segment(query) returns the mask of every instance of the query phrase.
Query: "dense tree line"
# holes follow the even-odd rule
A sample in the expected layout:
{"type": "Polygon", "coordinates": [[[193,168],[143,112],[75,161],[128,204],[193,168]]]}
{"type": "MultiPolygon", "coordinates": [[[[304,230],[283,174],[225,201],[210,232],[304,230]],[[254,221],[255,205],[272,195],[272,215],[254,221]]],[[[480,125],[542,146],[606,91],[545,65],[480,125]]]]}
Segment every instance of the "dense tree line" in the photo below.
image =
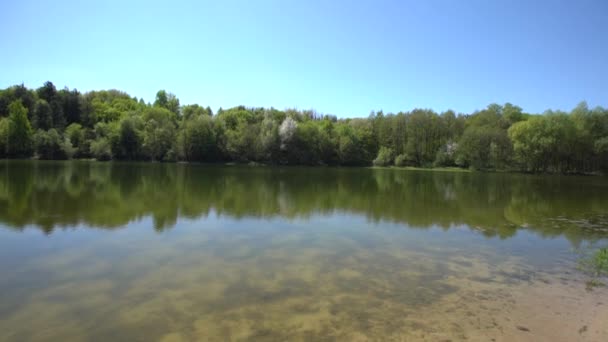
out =
{"type": "Polygon", "coordinates": [[[432,110],[420,109],[392,114],[373,112],[366,118],[339,119],[309,110],[237,107],[218,111],[214,114],[210,108],[197,105],[182,105],[176,96],[163,90],[158,92],[152,105],[118,90],[93,91],[84,93],[66,88],[59,90],[49,81],[35,91],[20,84],[0,91],[0,158],[36,157],[42,159],[94,158],[101,160],[136,160],[212,162],[225,161],[301,165],[359,165],[439,167],[453,166],[486,170],[514,170],[531,172],[585,173],[608,170],[608,110],[600,107],[591,109],[583,102],[570,112],[548,111],[539,115],[524,113],[521,108],[508,103],[504,105],[491,104],[485,109],[469,114],[457,114],[452,111],[437,113],[432,110]]]}

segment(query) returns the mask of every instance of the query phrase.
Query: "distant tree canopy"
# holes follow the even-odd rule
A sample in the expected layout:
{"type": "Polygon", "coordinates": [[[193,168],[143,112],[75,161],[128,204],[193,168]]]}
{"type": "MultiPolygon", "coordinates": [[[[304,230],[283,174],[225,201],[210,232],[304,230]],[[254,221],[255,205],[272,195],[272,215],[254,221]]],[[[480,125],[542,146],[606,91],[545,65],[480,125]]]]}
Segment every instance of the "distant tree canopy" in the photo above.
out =
{"type": "Polygon", "coordinates": [[[175,95],[164,90],[158,91],[152,105],[118,90],[93,91],[84,93],[66,88],[58,90],[51,81],[34,90],[19,84],[0,91],[0,157],[7,158],[35,157],[44,159],[93,158],[100,160],[135,160],[211,162],[226,161],[300,165],[360,165],[437,167],[448,166],[490,170],[509,170],[530,172],[581,173],[608,171],[608,110],[600,107],[590,109],[584,101],[570,112],[550,111],[537,115],[525,114],[521,108],[509,103],[503,105],[493,104],[471,114],[458,114],[450,110],[440,113],[425,108],[396,113],[373,112],[366,118],[339,119],[309,110],[237,107],[218,110],[215,115],[210,108],[195,104],[183,106],[175,95]]]}

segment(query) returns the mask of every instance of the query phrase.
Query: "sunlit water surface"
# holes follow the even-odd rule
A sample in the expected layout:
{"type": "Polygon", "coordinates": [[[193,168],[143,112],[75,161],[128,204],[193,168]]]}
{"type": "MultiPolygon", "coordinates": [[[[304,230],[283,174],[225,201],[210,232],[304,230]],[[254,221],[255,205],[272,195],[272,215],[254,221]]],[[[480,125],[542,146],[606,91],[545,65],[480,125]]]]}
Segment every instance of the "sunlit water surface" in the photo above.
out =
{"type": "Polygon", "coordinates": [[[586,276],[576,269],[576,250],[608,245],[608,179],[597,177],[573,177],[361,169],[238,167],[166,164],[0,161],[0,339],[4,341],[287,341],[402,341],[417,340],[544,341],[608,341],[608,291],[604,288],[585,290],[586,276]]]}

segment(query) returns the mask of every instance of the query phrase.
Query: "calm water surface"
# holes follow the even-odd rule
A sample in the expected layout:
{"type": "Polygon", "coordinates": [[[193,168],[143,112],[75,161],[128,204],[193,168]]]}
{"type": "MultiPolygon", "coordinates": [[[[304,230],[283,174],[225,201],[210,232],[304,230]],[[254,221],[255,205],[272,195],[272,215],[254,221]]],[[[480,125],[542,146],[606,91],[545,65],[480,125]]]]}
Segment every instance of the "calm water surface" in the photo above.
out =
{"type": "Polygon", "coordinates": [[[604,288],[586,291],[585,276],[576,271],[576,249],[608,245],[608,179],[599,177],[573,177],[336,168],[282,168],[123,163],[0,161],[0,340],[5,341],[374,341],[447,340],[514,341],[608,341],[608,291],[604,288]]]}

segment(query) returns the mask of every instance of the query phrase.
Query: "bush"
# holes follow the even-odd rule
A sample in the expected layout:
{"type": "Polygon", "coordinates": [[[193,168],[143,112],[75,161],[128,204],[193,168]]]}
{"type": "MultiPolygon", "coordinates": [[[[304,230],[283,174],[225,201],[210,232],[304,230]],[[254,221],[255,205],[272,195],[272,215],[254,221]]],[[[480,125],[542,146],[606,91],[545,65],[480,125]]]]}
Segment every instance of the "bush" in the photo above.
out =
{"type": "Polygon", "coordinates": [[[60,146],[62,152],[64,157],[68,159],[71,159],[74,155],[76,153],[77,149],[73,146],[68,138],[64,138],[61,143],[60,146]]]}
{"type": "Polygon", "coordinates": [[[446,144],[437,151],[435,160],[433,164],[434,167],[439,167],[454,166],[456,165],[455,156],[458,145],[453,142],[449,142],[446,144]]]}
{"type": "Polygon", "coordinates": [[[608,277],[608,248],[604,247],[596,250],[590,253],[586,252],[582,252],[578,267],[583,273],[587,274],[590,278],[587,282],[587,289],[590,290],[594,287],[606,285],[601,280],[606,277],[608,277]]]}
{"type": "Polygon", "coordinates": [[[7,148],[6,143],[8,139],[9,129],[9,120],[6,118],[0,118],[0,158],[5,157],[5,153],[7,148]]]}
{"type": "Polygon", "coordinates": [[[69,141],[70,140],[64,140],[58,132],[54,129],[47,130],[49,131],[38,130],[34,136],[35,149],[37,154],[40,159],[70,159],[74,153],[74,149],[69,141]]]}
{"type": "Polygon", "coordinates": [[[168,162],[176,162],[177,160],[177,154],[173,148],[170,148],[166,153],[163,159],[163,161],[168,162]]]}
{"type": "Polygon", "coordinates": [[[102,161],[112,160],[112,155],[110,142],[105,138],[100,138],[90,143],[90,150],[92,154],[97,160],[102,161]]]}
{"type": "Polygon", "coordinates": [[[81,125],[77,123],[72,123],[66,128],[65,133],[65,137],[69,139],[73,146],[77,147],[81,144],[84,139],[84,131],[81,125]]]}
{"type": "Polygon", "coordinates": [[[407,165],[409,160],[409,157],[406,155],[408,154],[401,154],[397,156],[396,157],[394,162],[396,166],[402,167],[407,165]]]}
{"type": "Polygon", "coordinates": [[[394,154],[392,149],[382,146],[379,150],[377,157],[373,160],[373,164],[376,166],[386,166],[390,165],[393,160],[393,154],[394,154]]]}
{"type": "Polygon", "coordinates": [[[435,160],[433,164],[434,167],[452,166],[453,162],[444,150],[440,150],[438,151],[437,151],[435,160]]]}

